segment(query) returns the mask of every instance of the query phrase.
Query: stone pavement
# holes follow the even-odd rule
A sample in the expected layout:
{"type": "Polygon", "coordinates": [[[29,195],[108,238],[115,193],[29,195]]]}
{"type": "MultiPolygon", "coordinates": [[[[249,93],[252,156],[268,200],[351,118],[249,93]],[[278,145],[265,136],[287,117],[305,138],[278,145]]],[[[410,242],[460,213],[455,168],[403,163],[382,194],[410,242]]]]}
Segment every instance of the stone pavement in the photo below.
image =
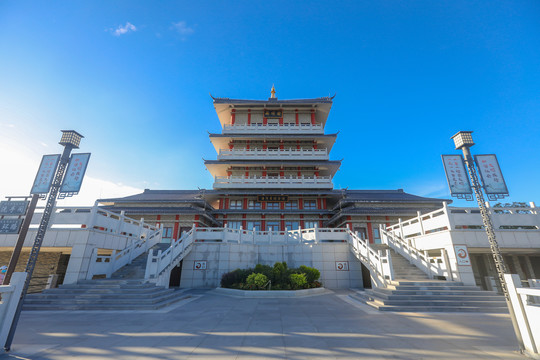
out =
{"type": "Polygon", "coordinates": [[[53,312],[23,311],[11,352],[0,356],[0,360],[29,359],[84,359],[93,360],[118,359],[376,359],[527,359],[517,353],[517,346],[509,316],[505,314],[435,313],[391,313],[379,312],[365,305],[356,303],[347,298],[347,291],[303,298],[242,298],[226,296],[210,291],[190,290],[192,297],[164,310],[149,312],[140,311],[120,312],[57,311],[53,312]]]}

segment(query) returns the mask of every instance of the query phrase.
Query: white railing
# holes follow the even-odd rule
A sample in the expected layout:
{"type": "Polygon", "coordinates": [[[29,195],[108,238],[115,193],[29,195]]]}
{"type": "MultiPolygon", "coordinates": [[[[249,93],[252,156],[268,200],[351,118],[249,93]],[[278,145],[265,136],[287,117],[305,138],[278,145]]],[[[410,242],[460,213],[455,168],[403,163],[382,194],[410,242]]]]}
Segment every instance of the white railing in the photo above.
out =
{"type": "Polygon", "coordinates": [[[386,287],[394,278],[391,256],[389,252],[385,250],[376,250],[370,247],[368,242],[347,229],[349,237],[350,248],[353,253],[370,271],[371,277],[377,287],[386,287]]]}
{"type": "Polygon", "coordinates": [[[330,176],[315,176],[311,177],[307,176],[276,176],[278,177],[266,176],[216,176],[213,188],[257,188],[261,187],[266,188],[278,187],[283,188],[334,188],[330,176]]]}
{"type": "Polygon", "coordinates": [[[425,273],[432,279],[439,277],[444,277],[449,281],[453,281],[452,271],[449,262],[448,256],[444,248],[438,249],[440,252],[440,256],[430,256],[427,251],[418,250],[407,241],[402,239],[395,233],[388,231],[382,225],[380,226],[381,242],[387,245],[393,249],[399,254],[408,260],[412,264],[425,273]]]}
{"type": "Polygon", "coordinates": [[[371,248],[368,242],[362,239],[353,233],[347,228],[315,228],[286,231],[262,231],[222,228],[198,228],[194,227],[166,250],[155,255],[151,250],[148,256],[145,279],[163,286],[168,286],[168,279],[167,272],[177,265],[191,250],[194,243],[216,243],[277,244],[315,244],[333,242],[346,242],[350,244],[350,249],[354,254],[370,271],[377,287],[384,287],[394,278],[390,255],[388,251],[378,250],[371,248]]]}
{"type": "Polygon", "coordinates": [[[291,148],[287,149],[219,149],[218,160],[229,159],[244,159],[242,160],[251,159],[274,159],[278,160],[287,159],[306,159],[327,160],[329,156],[327,149],[294,149],[291,148]]]}
{"type": "Polygon", "coordinates": [[[516,274],[504,274],[504,276],[507,286],[511,304],[516,320],[518,330],[521,336],[521,342],[520,347],[533,358],[538,358],[540,351],[540,307],[537,302],[540,298],[540,288],[522,288],[520,276],[516,274]]]}
{"type": "Polygon", "coordinates": [[[149,250],[145,274],[145,279],[158,285],[168,287],[168,281],[169,277],[164,275],[180,263],[180,262],[191,250],[193,246],[195,230],[197,228],[193,227],[189,232],[184,232],[180,239],[172,242],[171,246],[164,251],[159,250],[155,256],[153,250],[149,250]]]}
{"type": "Polygon", "coordinates": [[[94,248],[90,261],[90,266],[87,275],[87,279],[91,279],[95,275],[105,275],[107,279],[115,272],[124,266],[131,263],[133,259],[134,259],[146,252],[156,244],[161,242],[162,231],[161,227],[155,231],[133,242],[126,248],[117,252],[114,249],[112,255],[98,255],[98,249],[94,248]]]}
{"type": "Polygon", "coordinates": [[[0,345],[3,347],[6,342],[21,294],[27,276],[27,272],[13,272],[9,285],[0,285],[0,296],[1,300],[0,305],[0,345]]]}
{"type": "Polygon", "coordinates": [[[266,134],[270,133],[283,134],[294,134],[298,133],[319,134],[323,134],[324,130],[323,126],[318,124],[314,125],[310,124],[301,124],[297,125],[293,124],[285,124],[281,125],[273,124],[261,125],[253,124],[249,125],[245,124],[237,124],[233,125],[224,125],[223,130],[223,134],[266,134]]]}

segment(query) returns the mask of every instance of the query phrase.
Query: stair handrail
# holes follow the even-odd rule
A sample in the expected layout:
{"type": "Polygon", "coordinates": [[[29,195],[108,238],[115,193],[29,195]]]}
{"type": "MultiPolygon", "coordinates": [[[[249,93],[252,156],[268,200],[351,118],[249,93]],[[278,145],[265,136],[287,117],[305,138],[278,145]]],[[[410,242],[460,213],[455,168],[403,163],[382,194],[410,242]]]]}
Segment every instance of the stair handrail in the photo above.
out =
{"type": "Polygon", "coordinates": [[[183,233],[180,239],[173,241],[167,249],[163,251],[159,250],[155,256],[152,249],[149,251],[145,274],[145,280],[150,281],[155,281],[167,270],[177,265],[191,250],[194,241],[196,228],[194,227],[189,231],[183,233]]]}
{"type": "MultiPolygon", "coordinates": [[[[87,273],[87,280],[92,279],[94,275],[103,274],[108,278],[115,272],[124,266],[132,262],[132,260],[143,254],[150,248],[161,241],[162,231],[162,227],[160,227],[146,235],[142,234],[138,240],[130,242],[130,244],[125,248],[119,251],[114,251],[109,255],[98,255],[98,249],[94,248],[90,261],[89,271],[87,273]]],[[[141,227],[145,226],[141,222],[141,227]]],[[[153,230],[150,227],[149,230],[153,230]]]]}
{"type": "Polygon", "coordinates": [[[377,287],[385,287],[394,279],[394,275],[392,265],[391,256],[388,251],[379,249],[373,249],[366,240],[362,239],[350,230],[347,227],[347,231],[349,240],[350,248],[353,253],[370,271],[371,277],[377,287]]]}
{"type": "Polygon", "coordinates": [[[381,224],[380,227],[381,241],[406,259],[412,264],[422,271],[427,274],[430,279],[434,279],[436,277],[445,277],[448,281],[452,281],[452,272],[449,265],[448,256],[444,248],[440,249],[441,256],[431,256],[425,251],[417,249],[407,241],[393,232],[387,231],[381,224]]]}

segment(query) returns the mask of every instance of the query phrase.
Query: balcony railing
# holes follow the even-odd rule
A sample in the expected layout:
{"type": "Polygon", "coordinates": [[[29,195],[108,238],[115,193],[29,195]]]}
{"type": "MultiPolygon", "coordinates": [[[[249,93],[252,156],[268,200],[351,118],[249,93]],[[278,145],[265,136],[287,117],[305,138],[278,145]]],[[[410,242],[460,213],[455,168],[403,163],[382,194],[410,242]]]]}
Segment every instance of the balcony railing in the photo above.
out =
{"type": "Polygon", "coordinates": [[[236,124],[234,125],[224,125],[223,130],[223,134],[273,134],[271,133],[280,134],[296,134],[300,133],[313,134],[323,134],[324,132],[323,126],[319,124],[314,125],[310,124],[302,124],[298,125],[286,124],[281,125],[275,124],[260,125],[253,124],[249,125],[245,124],[236,124]]]}
{"type": "Polygon", "coordinates": [[[330,176],[276,176],[278,177],[266,176],[215,176],[214,189],[235,188],[302,188],[325,189],[332,189],[333,185],[330,176]]]}
{"type": "Polygon", "coordinates": [[[305,160],[328,160],[329,156],[327,149],[220,149],[218,156],[218,160],[231,159],[248,160],[252,159],[285,160],[296,160],[300,159],[305,160]]]}

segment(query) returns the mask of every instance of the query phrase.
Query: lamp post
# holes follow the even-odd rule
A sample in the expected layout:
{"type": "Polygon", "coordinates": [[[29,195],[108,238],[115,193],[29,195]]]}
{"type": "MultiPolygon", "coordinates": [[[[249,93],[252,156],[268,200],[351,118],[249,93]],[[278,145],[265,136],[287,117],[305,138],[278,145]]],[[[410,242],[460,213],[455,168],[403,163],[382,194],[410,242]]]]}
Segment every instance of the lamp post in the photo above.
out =
{"type": "Polygon", "coordinates": [[[490,214],[487,209],[485,200],[482,191],[482,187],[479,181],[473,158],[469,148],[475,145],[472,136],[472,131],[460,131],[451,137],[454,141],[456,150],[462,149],[465,162],[471,181],[471,186],[476,197],[482,219],[487,235],[501,288],[506,301],[516,336],[521,350],[525,348],[517,323],[516,317],[512,307],[510,297],[504,276],[508,272],[496,238],[490,214]]]}
{"type": "Polygon", "coordinates": [[[65,170],[70,158],[71,150],[79,148],[80,141],[83,137],[82,135],[73,130],[62,130],[62,136],[59,144],[63,145],[64,147],[56,173],[53,180],[47,201],[41,220],[30,254],[25,270],[27,276],[18,304],[4,348],[7,352],[10,350],[13,339],[24,301],[36,263],[39,253],[49,222],[64,175],[65,170]]]}

